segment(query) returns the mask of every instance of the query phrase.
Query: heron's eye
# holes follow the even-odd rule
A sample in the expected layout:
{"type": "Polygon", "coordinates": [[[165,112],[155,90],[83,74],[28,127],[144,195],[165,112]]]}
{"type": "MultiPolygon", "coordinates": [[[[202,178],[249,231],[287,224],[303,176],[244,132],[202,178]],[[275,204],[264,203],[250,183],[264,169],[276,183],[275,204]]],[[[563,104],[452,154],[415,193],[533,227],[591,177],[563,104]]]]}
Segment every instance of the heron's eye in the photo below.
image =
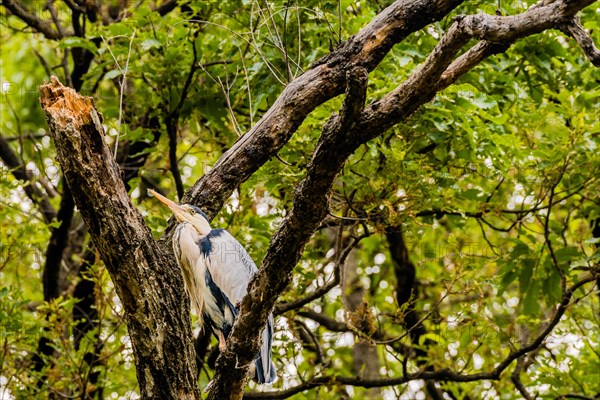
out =
{"type": "Polygon", "coordinates": [[[194,209],[191,209],[190,212],[191,215],[194,215],[196,213],[194,209]]]}

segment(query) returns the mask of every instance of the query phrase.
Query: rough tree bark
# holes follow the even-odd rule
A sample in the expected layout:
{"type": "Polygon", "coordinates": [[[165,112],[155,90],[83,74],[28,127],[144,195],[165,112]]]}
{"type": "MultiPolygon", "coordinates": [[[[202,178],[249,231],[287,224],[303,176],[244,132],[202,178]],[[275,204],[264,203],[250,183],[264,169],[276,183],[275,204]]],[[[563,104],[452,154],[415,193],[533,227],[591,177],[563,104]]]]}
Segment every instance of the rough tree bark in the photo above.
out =
{"type": "Polygon", "coordinates": [[[195,356],[191,341],[189,310],[183,291],[183,283],[174,260],[163,253],[140,214],[130,201],[117,165],[105,143],[100,115],[96,111],[91,98],[81,96],[71,89],[63,86],[54,77],[51,82],[41,87],[40,98],[57,151],[57,157],[69,186],[77,189],[73,194],[73,198],[87,225],[94,245],[99,251],[115,285],[118,294],[123,304],[128,331],[132,341],[138,380],[142,397],[148,399],[193,399],[199,397],[196,379],[195,356]]]}

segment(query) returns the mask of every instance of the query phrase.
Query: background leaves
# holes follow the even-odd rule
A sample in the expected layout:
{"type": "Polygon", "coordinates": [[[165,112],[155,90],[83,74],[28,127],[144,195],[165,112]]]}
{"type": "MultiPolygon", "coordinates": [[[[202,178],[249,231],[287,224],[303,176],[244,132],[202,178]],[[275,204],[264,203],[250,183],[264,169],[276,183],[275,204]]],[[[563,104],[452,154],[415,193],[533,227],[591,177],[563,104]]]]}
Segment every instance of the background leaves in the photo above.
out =
{"type": "MultiPolygon", "coordinates": [[[[371,338],[381,377],[392,377],[431,366],[470,373],[489,370],[513,349],[537,336],[562,297],[561,280],[575,282],[598,265],[598,252],[591,226],[599,219],[599,75],[573,42],[553,30],[518,42],[506,52],[486,61],[445,90],[403,124],[363,146],[350,158],[336,182],[328,217],[307,248],[282,303],[295,301],[334,281],[341,267],[338,256],[353,239],[355,249],[345,264],[354,263],[357,279],[349,286],[339,285],[306,305],[278,316],[274,359],[281,375],[273,390],[290,387],[326,371],[356,375],[354,346],[363,337],[351,322],[371,317],[375,328],[371,338]],[[419,288],[413,304],[428,332],[413,344],[404,323],[410,310],[396,299],[397,280],[384,231],[389,225],[401,227],[419,288]],[[350,313],[346,303],[349,290],[362,289],[363,314],[350,313]],[[405,353],[407,347],[423,351],[417,355],[405,353]]],[[[88,50],[94,59],[83,77],[81,93],[93,96],[106,124],[108,142],[114,144],[118,128],[120,81],[128,63],[120,154],[146,157],[128,187],[156,236],[163,231],[168,213],[145,195],[150,186],[176,197],[166,125],[176,112],[176,166],[187,189],[272,105],[287,83],[360,29],[385,6],[384,2],[295,2],[222,1],[190,2],[161,17],[150,1],[124,11],[108,23],[87,21],[85,37],[70,36],[54,42],[30,33],[19,19],[2,9],[1,133],[36,178],[33,185],[44,184],[54,207],[59,208],[62,183],[37,99],[37,88],[48,75],[75,69],[72,51],[88,50]]],[[[84,275],[68,265],[81,264],[88,240],[80,239],[62,267],[63,297],[45,303],[40,277],[52,225],[46,225],[10,169],[3,163],[1,173],[0,291],[1,397],[32,398],[45,392],[64,397],[103,392],[106,397],[134,398],[137,386],[129,340],[122,320],[119,300],[98,257],[84,275]],[[93,296],[100,323],[76,349],[74,345],[73,288],[80,280],[95,282],[93,296]],[[53,352],[42,371],[31,370],[40,336],[49,338],[53,352]],[[100,364],[86,365],[86,354],[101,342],[100,364]],[[100,375],[92,387],[88,378],[94,370],[100,375]]],[[[341,98],[335,98],[312,112],[282,151],[239,188],[212,223],[226,228],[244,244],[257,263],[264,257],[271,236],[289,208],[324,122],[339,109],[341,98]]],[[[537,353],[523,379],[530,392],[553,398],[572,391],[592,396],[599,391],[597,338],[589,334],[598,330],[598,298],[589,287],[577,292],[577,300],[537,353]]],[[[421,63],[450,24],[453,14],[496,11],[496,3],[467,2],[448,18],[414,34],[397,46],[369,77],[368,102],[375,101],[397,86],[421,63]]],[[[519,398],[509,377],[469,383],[437,382],[438,388],[454,396],[519,398]]],[[[425,390],[423,381],[374,393],[359,387],[326,385],[293,397],[413,397],[425,390]]],[[[582,22],[598,44],[597,5],[583,11],[582,22]]],[[[503,16],[521,11],[534,2],[501,3],[503,16]]],[[[200,373],[201,386],[213,376],[209,360],[200,373]]],[[[70,238],[73,244],[84,227],[76,216],[70,238]]],[[[58,10],[66,18],[71,10],[61,6],[58,10]]],[[[136,168],[123,162],[125,173],[136,168]]]]}

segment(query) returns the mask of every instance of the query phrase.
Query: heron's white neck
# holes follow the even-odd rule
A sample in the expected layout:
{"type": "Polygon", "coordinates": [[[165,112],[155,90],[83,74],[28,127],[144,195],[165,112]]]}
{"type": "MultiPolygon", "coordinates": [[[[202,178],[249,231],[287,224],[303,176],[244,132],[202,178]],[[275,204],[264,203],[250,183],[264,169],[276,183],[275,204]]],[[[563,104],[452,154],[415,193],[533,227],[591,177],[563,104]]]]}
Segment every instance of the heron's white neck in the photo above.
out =
{"type": "Polygon", "coordinates": [[[200,237],[203,238],[207,236],[211,231],[212,229],[209,223],[203,218],[193,218],[193,219],[186,221],[183,222],[185,223],[189,223],[200,237]]]}

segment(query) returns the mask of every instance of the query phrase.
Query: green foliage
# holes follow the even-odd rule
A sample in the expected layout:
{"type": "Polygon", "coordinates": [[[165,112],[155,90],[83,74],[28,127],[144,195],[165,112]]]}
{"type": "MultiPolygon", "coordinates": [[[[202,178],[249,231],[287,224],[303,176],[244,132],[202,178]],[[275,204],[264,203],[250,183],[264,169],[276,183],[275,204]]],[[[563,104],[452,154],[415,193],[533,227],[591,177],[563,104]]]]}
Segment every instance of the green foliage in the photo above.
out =
{"type": "MultiPolygon", "coordinates": [[[[314,235],[294,273],[293,284],[280,301],[296,301],[335,279],[337,258],[351,239],[362,238],[352,260],[378,335],[377,350],[381,377],[398,377],[423,368],[422,360],[437,370],[446,368],[466,374],[492,370],[511,351],[539,336],[563,295],[562,284],[571,285],[597,267],[600,254],[589,224],[600,217],[598,202],[600,167],[599,70],[592,67],[573,41],[554,31],[520,40],[505,53],[486,60],[402,123],[353,153],[334,185],[327,224],[314,235]],[[413,344],[403,323],[409,310],[397,302],[394,268],[384,232],[388,225],[401,226],[419,283],[415,306],[428,332],[413,344]],[[405,361],[407,345],[425,352],[405,361]]],[[[188,189],[267,111],[287,84],[320,58],[367,24],[387,2],[323,1],[269,2],[227,0],[182,2],[187,6],[160,17],[146,1],[109,24],[88,21],[86,37],[73,36],[54,42],[26,31],[16,17],[3,14],[0,81],[9,83],[3,87],[0,113],[1,131],[39,181],[62,192],[60,173],[38,101],[37,87],[48,77],[47,66],[65,82],[62,57],[80,49],[92,51],[93,60],[83,79],[82,93],[92,96],[103,115],[111,150],[116,142],[147,144],[138,154],[148,158],[130,184],[130,193],[156,237],[163,232],[169,213],[145,194],[148,187],[158,187],[175,198],[166,126],[170,117],[177,116],[177,166],[188,189]],[[120,102],[121,79],[128,77],[122,106],[120,102]]],[[[67,266],[80,265],[83,250],[67,255],[64,296],[44,303],[41,276],[52,225],[46,226],[18,180],[3,163],[0,172],[0,281],[0,388],[15,398],[39,398],[43,392],[77,397],[94,388],[87,384],[90,373],[98,371],[105,397],[136,398],[137,388],[131,348],[116,293],[99,259],[83,278],[67,266]],[[72,289],[81,278],[95,281],[99,324],[75,349],[72,289]],[[54,351],[41,371],[31,369],[40,336],[48,338],[54,351]],[[100,342],[102,362],[90,368],[84,359],[100,342]]],[[[340,108],[342,97],[323,104],[311,113],[284,148],[235,192],[212,223],[236,235],[259,264],[266,253],[271,237],[292,206],[294,191],[304,174],[325,121],[340,108]]],[[[598,337],[598,296],[589,284],[580,291],[522,379],[531,392],[548,399],[571,392],[593,395],[599,391],[598,337]]],[[[275,358],[280,375],[272,390],[290,387],[320,374],[355,376],[353,345],[363,336],[356,329],[338,333],[291,310],[277,319],[275,358]]],[[[463,13],[496,12],[497,2],[467,2],[447,18],[407,37],[369,76],[368,102],[386,95],[418,68],[450,24],[452,16],[463,13]]],[[[498,381],[440,382],[440,387],[459,398],[519,398],[510,379],[511,367],[498,381]]],[[[349,295],[338,286],[305,307],[340,323],[351,320],[344,303],[349,295]]],[[[363,397],[370,392],[360,387],[328,385],[295,395],[295,399],[363,397]]],[[[598,43],[600,29],[596,6],[581,12],[582,23],[598,43]]],[[[415,397],[421,386],[402,385],[383,389],[382,398],[415,397]]],[[[535,2],[501,3],[501,15],[517,14],[535,2]]],[[[212,378],[212,369],[206,367],[199,375],[202,387],[212,378]]],[[[57,195],[49,199],[57,210],[61,202],[57,195]]]]}

